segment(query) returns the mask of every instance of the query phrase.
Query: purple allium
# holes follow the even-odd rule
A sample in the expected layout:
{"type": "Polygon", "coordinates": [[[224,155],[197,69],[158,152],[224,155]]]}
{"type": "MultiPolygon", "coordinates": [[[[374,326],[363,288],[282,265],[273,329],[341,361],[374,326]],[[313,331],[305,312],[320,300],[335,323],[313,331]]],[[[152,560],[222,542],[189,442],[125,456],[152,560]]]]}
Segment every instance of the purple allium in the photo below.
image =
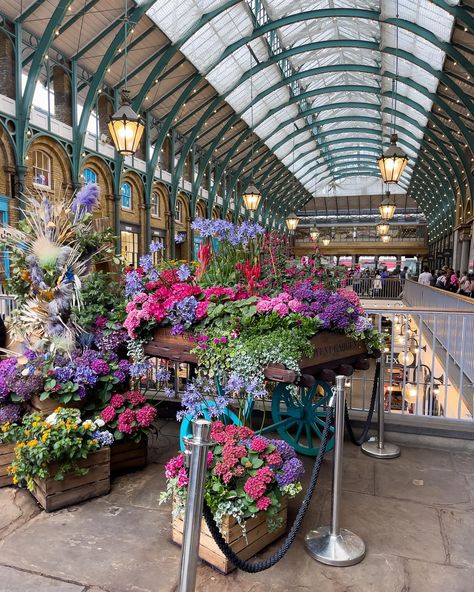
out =
{"type": "Polygon", "coordinates": [[[177,274],[179,280],[183,282],[187,280],[191,275],[191,271],[190,267],[186,264],[182,264],[178,269],[177,274]]]}
{"type": "Polygon", "coordinates": [[[166,398],[171,399],[175,397],[175,390],[169,387],[165,387],[167,388],[164,388],[163,392],[166,398]]]}
{"type": "Polygon", "coordinates": [[[304,473],[304,469],[303,464],[298,458],[290,458],[289,460],[285,461],[281,469],[276,476],[278,484],[281,487],[288,485],[293,484],[299,481],[304,473]]]}
{"type": "Polygon", "coordinates": [[[2,426],[6,423],[13,423],[19,420],[21,416],[21,405],[12,403],[0,407],[0,426],[2,426]]]}
{"type": "Polygon", "coordinates": [[[182,244],[184,241],[185,243],[186,238],[185,234],[183,232],[179,232],[175,234],[175,243],[178,244],[182,244]]]}
{"type": "Polygon", "coordinates": [[[157,382],[166,382],[171,379],[170,378],[170,373],[168,369],[166,368],[159,368],[156,372],[155,377],[157,382]]]}
{"type": "Polygon", "coordinates": [[[125,284],[125,292],[126,296],[131,297],[135,296],[135,295],[143,290],[143,285],[142,280],[140,276],[137,271],[133,270],[126,273],[125,284]]]}
{"type": "Polygon", "coordinates": [[[97,204],[99,199],[99,194],[100,190],[98,185],[94,183],[88,183],[79,191],[73,201],[72,205],[72,209],[75,213],[83,209],[88,213],[92,212],[97,204]]]}
{"type": "Polygon", "coordinates": [[[164,249],[165,248],[163,243],[159,241],[154,241],[150,244],[149,249],[150,253],[157,253],[163,251],[164,249]]]}
{"type": "Polygon", "coordinates": [[[148,361],[144,361],[142,362],[137,362],[130,365],[129,370],[131,376],[135,378],[141,378],[145,376],[151,367],[151,363],[148,361]]]}
{"type": "Polygon", "coordinates": [[[152,259],[152,255],[148,254],[141,256],[139,260],[139,265],[143,270],[145,273],[149,273],[153,268],[154,267],[152,259]]]}

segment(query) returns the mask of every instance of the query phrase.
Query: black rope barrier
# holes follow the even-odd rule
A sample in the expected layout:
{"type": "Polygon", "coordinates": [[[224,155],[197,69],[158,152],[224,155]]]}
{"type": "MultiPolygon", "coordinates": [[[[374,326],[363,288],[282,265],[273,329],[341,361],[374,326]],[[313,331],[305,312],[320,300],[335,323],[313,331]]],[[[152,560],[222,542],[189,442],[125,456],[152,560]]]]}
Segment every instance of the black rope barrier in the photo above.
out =
{"type": "Polygon", "coordinates": [[[375,407],[375,402],[377,397],[380,374],[380,362],[377,360],[375,371],[372,392],[367,418],[361,434],[359,438],[356,438],[352,427],[350,421],[347,402],[345,404],[345,422],[347,430],[351,443],[357,446],[361,446],[366,441],[372,420],[375,407]]]}
{"type": "Polygon", "coordinates": [[[231,549],[224,539],[214,519],[212,512],[204,501],[203,513],[208,527],[217,545],[222,552],[235,566],[243,571],[250,573],[257,573],[269,569],[277,563],[285,556],[295,539],[310,503],[313,494],[316,487],[323,459],[325,454],[331,428],[333,411],[332,407],[328,407],[320,448],[312,470],[309,486],[297,515],[289,532],[283,543],[280,547],[274,554],[260,562],[251,562],[240,559],[236,553],[231,549]]]}

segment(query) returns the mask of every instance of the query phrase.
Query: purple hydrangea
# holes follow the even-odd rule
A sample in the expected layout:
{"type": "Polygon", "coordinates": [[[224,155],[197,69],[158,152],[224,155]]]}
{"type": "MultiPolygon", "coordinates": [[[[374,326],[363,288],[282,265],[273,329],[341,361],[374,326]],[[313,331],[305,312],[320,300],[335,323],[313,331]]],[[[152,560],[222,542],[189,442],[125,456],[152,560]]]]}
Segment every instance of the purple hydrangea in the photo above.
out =
{"type": "Polygon", "coordinates": [[[269,442],[274,445],[276,449],[284,461],[286,461],[296,457],[296,453],[294,449],[291,445],[284,441],[280,439],[274,439],[269,442]]]}
{"type": "Polygon", "coordinates": [[[72,379],[74,375],[74,368],[70,366],[65,366],[63,367],[59,367],[54,369],[54,371],[56,379],[62,382],[66,382],[72,379]]]}
{"type": "Polygon", "coordinates": [[[0,426],[2,426],[6,423],[13,423],[19,420],[21,416],[21,405],[12,403],[0,407],[0,426]]]}
{"type": "Polygon", "coordinates": [[[111,432],[107,431],[96,431],[91,434],[93,438],[97,440],[99,444],[103,447],[112,445],[114,441],[114,437],[111,432]]]}
{"type": "Polygon", "coordinates": [[[101,359],[95,359],[97,360],[93,360],[90,367],[93,372],[99,375],[104,375],[108,374],[110,370],[109,366],[105,360],[101,359]]]}
{"type": "Polygon", "coordinates": [[[120,370],[116,370],[113,374],[114,377],[121,383],[125,382],[126,378],[126,374],[122,371],[120,370]]]}
{"type": "Polygon", "coordinates": [[[288,485],[293,484],[299,481],[304,473],[304,467],[302,461],[295,457],[284,462],[282,467],[276,476],[279,487],[283,487],[288,485]]]}
{"type": "Polygon", "coordinates": [[[88,366],[78,365],[75,370],[74,380],[79,383],[81,383],[84,385],[94,386],[97,382],[98,378],[95,372],[88,366]]]}

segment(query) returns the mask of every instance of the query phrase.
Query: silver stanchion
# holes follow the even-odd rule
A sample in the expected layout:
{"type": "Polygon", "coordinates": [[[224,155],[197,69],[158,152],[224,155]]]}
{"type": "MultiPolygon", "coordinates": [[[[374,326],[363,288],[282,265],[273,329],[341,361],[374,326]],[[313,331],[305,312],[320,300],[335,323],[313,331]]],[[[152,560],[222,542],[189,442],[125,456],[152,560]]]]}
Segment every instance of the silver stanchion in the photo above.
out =
{"type": "Polygon", "coordinates": [[[342,488],[342,461],[344,440],[345,376],[336,376],[336,382],[335,441],[333,471],[332,506],[331,519],[331,525],[310,531],[305,537],[305,545],[308,552],[312,557],[322,563],[334,566],[349,566],[359,563],[365,557],[365,545],[362,539],[350,531],[340,527],[340,508],[342,488]]]}
{"type": "Polygon", "coordinates": [[[193,436],[187,440],[187,456],[190,460],[188,495],[185,512],[183,538],[178,592],[194,592],[195,590],[198,557],[204,493],[204,488],[207,466],[207,453],[210,442],[209,438],[211,423],[203,419],[198,419],[192,423],[193,436]]]}
{"type": "Polygon", "coordinates": [[[384,383],[385,367],[384,353],[382,353],[380,360],[379,391],[378,402],[378,431],[377,438],[372,438],[362,444],[361,449],[366,455],[376,458],[386,459],[397,458],[400,454],[400,448],[396,445],[385,442],[384,431],[384,417],[385,395],[385,385],[384,383]]]}

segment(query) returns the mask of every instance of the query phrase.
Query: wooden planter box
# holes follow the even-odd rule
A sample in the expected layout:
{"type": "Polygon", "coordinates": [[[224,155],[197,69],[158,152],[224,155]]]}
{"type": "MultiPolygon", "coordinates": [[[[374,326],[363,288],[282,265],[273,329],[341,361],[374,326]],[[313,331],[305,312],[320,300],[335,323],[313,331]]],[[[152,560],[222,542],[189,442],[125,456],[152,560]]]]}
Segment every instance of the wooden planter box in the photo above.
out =
{"type": "MultiPolygon", "coordinates": [[[[66,475],[63,480],[56,480],[52,477],[41,479],[35,479],[35,487],[32,493],[41,506],[48,512],[53,511],[79,503],[92,498],[107,494],[110,490],[110,449],[106,447],[90,454],[87,458],[77,464],[82,468],[89,468],[88,474],[81,476],[74,473],[66,475]]],[[[54,474],[54,464],[51,468],[51,474],[54,474]]]]}
{"type": "Polygon", "coordinates": [[[12,484],[12,477],[7,474],[7,467],[11,464],[14,459],[14,452],[15,444],[0,444],[0,487],[11,486],[12,484]]]}
{"type": "MultiPolygon", "coordinates": [[[[233,517],[226,516],[223,522],[222,533],[226,541],[239,558],[245,560],[249,559],[279,538],[285,533],[287,525],[287,497],[281,501],[281,509],[278,516],[284,519],[281,527],[269,533],[266,521],[267,517],[266,512],[260,512],[257,516],[246,521],[246,537],[242,535],[242,530],[233,517]]],[[[221,572],[227,574],[234,570],[235,566],[225,557],[215,542],[203,518],[201,525],[199,557],[221,572]]],[[[173,520],[172,529],[172,541],[181,545],[183,537],[183,518],[177,517],[173,520]]]]}
{"type": "Polygon", "coordinates": [[[110,448],[110,470],[112,475],[136,470],[144,468],[147,464],[148,444],[148,439],[144,438],[139,443],[131,442],[114,442],[110,448]]]}
{"type": "Polygon", "coordinates": [[[66,408],[75,408],[82,409],[86,403],[86,398],[79,401],[72,401],[66,404],[59,402],[57,399],[49,398],[41,401],[39,395],[34,394],[31,398],[29,402],[30,407],[33,412],[37,412],[45,415],[49,415],[54,412],[55,409],[59,407],[66,408]]]}

